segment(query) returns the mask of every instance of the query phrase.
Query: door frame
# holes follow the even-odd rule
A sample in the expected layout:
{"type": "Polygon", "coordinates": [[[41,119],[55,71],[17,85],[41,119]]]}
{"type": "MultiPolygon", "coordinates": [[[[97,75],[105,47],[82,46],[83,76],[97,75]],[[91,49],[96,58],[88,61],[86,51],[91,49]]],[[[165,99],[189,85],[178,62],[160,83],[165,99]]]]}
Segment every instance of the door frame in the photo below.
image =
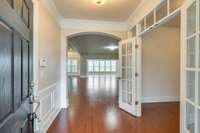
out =
{"type": "MultiPolygon", "coordinates": [[[[32,0],[33,4],[33,81],[34,85],[33,92],[33,96],[38,97],[39,95],[38,86],[39,88],[39,34],[38,36],[39,28],[39,5],[38,0],[32,0]]],[[[37,121],[35,122],[34,123],[34,130],[35,132],[40,130],[40,123],[41,122],[37,121]]],[[[34,111],[37,106],[38,105],[33,104],[33,110],[31,111],[34,111]]],[[[39,112],[36,113],[40,113],[38,115],[41,113],[39,112]]]]}

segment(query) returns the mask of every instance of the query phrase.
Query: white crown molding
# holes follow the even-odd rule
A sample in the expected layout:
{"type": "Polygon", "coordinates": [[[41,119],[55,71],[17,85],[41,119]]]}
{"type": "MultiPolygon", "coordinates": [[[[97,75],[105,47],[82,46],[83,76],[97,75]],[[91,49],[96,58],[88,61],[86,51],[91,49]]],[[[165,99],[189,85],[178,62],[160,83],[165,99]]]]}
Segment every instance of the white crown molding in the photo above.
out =
{"type": "Polygon", "coordinates": [[[90,30],[102,30],[119,31],[127,31],[127,23],[125,22],[108,21],[91,20],[77,19],[70,19],[62,18],[64,19],[60,19],[60,22],[61,28],[66,29],[73,29],[90,30]]]}
{"type": "Polygon", "coordinates": [[[60,13],[54,3],[53,0],[42,0],[43,4],[46,6],[48,10],[58,23],[59,25],[59,20],[63,18],[62,17],[60,13]]]}

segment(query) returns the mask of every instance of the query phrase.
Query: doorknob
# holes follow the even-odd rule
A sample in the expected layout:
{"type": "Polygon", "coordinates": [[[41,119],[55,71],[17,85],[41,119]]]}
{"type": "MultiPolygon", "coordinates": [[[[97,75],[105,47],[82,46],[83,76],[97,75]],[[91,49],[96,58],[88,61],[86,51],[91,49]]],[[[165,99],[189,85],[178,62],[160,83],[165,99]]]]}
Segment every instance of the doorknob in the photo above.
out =
{"type": "Polygon", "coordinates": [[[30,105],[31,103],[33,107],[34,104],[36,104],[36,106],[32,112],[31,114],[30,112],[30,116],[32,120],[37,119],[40,121],[39,116],[38,118],[37,112],[40,106],[40,103],[39,98],[38,100],[35,96],[31,95],[33,96],[30,96],[29,101],[30,105]]]}

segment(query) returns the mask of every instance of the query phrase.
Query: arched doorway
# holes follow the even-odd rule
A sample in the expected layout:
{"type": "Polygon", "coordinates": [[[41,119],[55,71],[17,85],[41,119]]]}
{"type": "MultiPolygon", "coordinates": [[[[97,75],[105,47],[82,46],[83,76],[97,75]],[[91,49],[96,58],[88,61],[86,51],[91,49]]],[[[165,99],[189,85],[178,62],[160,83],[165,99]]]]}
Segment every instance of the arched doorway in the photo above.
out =
{"type": "Polygon", "coordinates": [[[73,31],[62,33],[61,38],[61,105],[63,108],[67,108],[69,104],[68,100],[67,87],[67,82],[66,84],[67,78],[67,72],[66,68],[67,60],[66,54],[67,55],[68,44],[67,40],[70,38],[79,36],[84,35],[90,34],[106,36],[117,40],[119,41],[127,37],[125,36],[127,35],[123,35],[117,32],[98,31],[85,31],[79,30],[75,30],[73,31]]]}

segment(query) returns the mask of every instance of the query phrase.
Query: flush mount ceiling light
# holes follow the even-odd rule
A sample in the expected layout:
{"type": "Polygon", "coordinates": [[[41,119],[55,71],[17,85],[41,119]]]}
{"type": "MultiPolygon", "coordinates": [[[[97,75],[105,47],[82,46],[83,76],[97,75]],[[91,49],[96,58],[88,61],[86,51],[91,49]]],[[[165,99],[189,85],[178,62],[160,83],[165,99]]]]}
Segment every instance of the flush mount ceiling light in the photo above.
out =
{"type": "Polygon", "coordinates": [[[106,0],[91,0],[97,5],[101,5],[105,4],[106,0]]]}
{"type": "Polygon", "coordinates": [[[106,46],[105,48],[110,50],[113,51],[119,48],[117,47],[119,46],[112,45],[110,46],[106,46]]]}

